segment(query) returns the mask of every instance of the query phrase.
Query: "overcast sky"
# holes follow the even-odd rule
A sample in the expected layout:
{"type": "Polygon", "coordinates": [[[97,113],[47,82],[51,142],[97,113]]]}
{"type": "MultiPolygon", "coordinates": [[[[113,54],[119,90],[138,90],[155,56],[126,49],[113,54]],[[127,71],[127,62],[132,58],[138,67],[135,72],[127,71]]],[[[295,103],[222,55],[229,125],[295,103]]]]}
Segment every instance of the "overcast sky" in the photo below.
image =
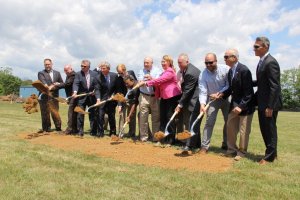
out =
{"type": "Polygon", "coordinates": [[[90,59],[93,69],[102,61],[107,61],[111,63],[112,71],[115,71],[115,66],[120,63],[124,63],[128,69],[138,70],[143,67],[143,60],[145,56],[153,56],[155,65],[160,66],[160,61],[163,55],[170,54],[176,62],[179,54],[185,51],[190,57],[190,62],[202,70],[204,66],[204,58],[206,53],[213,52],[217,54],[219,63],[224,63],[223,57],[225,49],[236,48],[240,53],[240,61],[248,66],[254,74],[258,60],[253,51],[253,44],[256,36],[268,36],[271,42],[270,52],[278,61],[282,70],[297,67],[300,63],[300,1],[296,0],[201,0],[186,1],[180,0],[174,1],[126,0],[6,0],[0,0],[0,67],[9,67],[13,68],[13,74],[23,79],[37,80],[37,72],[43,69],[43,58],[53,58],[54,68],[63,74],[63,65],[71,63],[78,72],[81,59],[90,59]]]}

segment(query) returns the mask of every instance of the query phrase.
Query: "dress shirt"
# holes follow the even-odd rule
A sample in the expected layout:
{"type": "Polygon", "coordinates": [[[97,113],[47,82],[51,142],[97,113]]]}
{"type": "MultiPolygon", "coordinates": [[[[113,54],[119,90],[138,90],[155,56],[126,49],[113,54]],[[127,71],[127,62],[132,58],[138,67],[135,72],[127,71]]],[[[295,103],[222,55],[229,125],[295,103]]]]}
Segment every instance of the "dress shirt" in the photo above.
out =
{"type": "MultiPolygon", "coordinates": [[[[162,71],[162,70],[157,67],[155,67],[153,66],[150,72],[148,70],[144,69],[139,71],[137,79],[140,81],[146,81],[148,80],[144,80],[144,76],[147,74],[151,74],[149,75],[153,78],[157,78],[161,75],[162,71]]],[[[142,93],[151,95],[154,94],[154,91],[152,86],[144,86],[140,87],[141,94],[142,93]]]]}
{"type": "Polygon", "coordinates": [[[199,87],[200,91],[199,98],[200,104],[206,104],[208,96],[215,93],[224,91],[229,87],[228,76],[229,66],[220,64],[219,65],[218,63],[217,68],[214,72],[209,71],[206,67],[202,72],[199,77],[199,87]]]}
{"type": "Polygon", "coordinates": [[[231,78],[231,82],[233,78],[234,78],[236,70],[238,63],[237,61],[231,69],[232,69],[232,77],[229,78],[231,78]]]}
{"type": "Polygon", "coordinates": [[[51,78],[52,83],[53,81],[53,70],[51,70],[48,72],[51,78]]]}
{"type": "Polygon", "coordinates": [[[85,72],[85,76],[87,84],[87,88],[89,89],[90,85],[90,75],[89,70],[86,74],[85,72]]]}

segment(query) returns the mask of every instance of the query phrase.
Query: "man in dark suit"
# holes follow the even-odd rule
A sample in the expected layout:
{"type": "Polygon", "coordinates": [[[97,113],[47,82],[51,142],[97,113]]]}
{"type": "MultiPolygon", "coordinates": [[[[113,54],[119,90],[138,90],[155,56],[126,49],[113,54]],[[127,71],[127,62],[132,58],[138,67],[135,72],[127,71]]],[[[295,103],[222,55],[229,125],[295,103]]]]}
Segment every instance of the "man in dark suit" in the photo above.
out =
{"type": "MultiPolygon", "coordinates": [[[[99,84],[100,86],[101,100],[106,100],[110,98],[116,91],[116,85],[117,79],[118,77],[116,73],[110,72],[110,65],[109,63],[105,61],[100,64],[101,71],[100,76],[100,80],[99,84]]],[[[104,122],[104,118],[105,112],[108,116],[108,120],[110,128],[110,132],[109,135],[115,135],[116,133],[116,127],[115,110],[117,105],[117,101],[109,101],[104,104],[100,106],[99,111],[98,135],[98,137],[103,137],[104,135],[104,130],[103,126],[104,122]]]]}
{"type": "MultiPolygon", "coordinates": [[[[124,81],[124,77],[130,75],[135,79],[133,80],[137,80],[135,75],[134,71],[130,70],[126,71],[126,66],[123,64],[118,64],[116,68],[118,75],[118,76],[116,84],[116,93],[120,93],[126,96],[127,92],[127,88],[124,81]]],[[[119,114],[119,129],[118,131],[119,133],[124,124],[126,120],[126,107],[127,109],[126,103],[123,103],[119,102],[117,107],[117,111],[119,114]]],[[[132,133],[128,133],[128,135],[135,135],[135,130],[131,130],[133,131],[132,133]]]]}
{"type": "MultiPolygon", "coordinates": [[[[180,113],[181,117],[184,120],[179,120],[179,122],[182,121],[185,130],[190,130],[192,124],[197,117],[199,113],[199,99],[198,101],[199,94],[198,79],[200,74],[200,70],[190,63],[189,62],[189,58],[187,54],[181,53],[178,58],[178,65],[180,69],[177,75],[178,82],[180,85],[182,91],[182,95],[177,106],[175,110],[180,113]],[[197,109],[194,108],[197,107],[197,109]]],[[[183,149],[184,153],[190,150],[201,147],[200,132],[200,120],[194,128],[196,134],[191,138],[187,139],[186,145],[183,149]]]]}
{"type": "Polygon", "coordinates": [[[60,72],[57,71],[52,69],[53,65],[52,60],[48,58],[44,59],[44,65],[45,69],[42,71],[38,72],[38,78],[43,84],[49,88],[52,98],[44,94],[40,94],[39,101],[41,113],[42,121],[42,131],[45,132],[50,132],[51,128],[50,112],[55,125],[56,131],[61,131],[61,119],[59,113],[59,105],[58,101],[53,98],[54,97],[58,97],[59,93],[59,89],[62,87],[63,81],[60,72]]]}
{"type": "MultiPolygon", "coordinates": [[[[66,134],[74,134],[78,132],[77,127],[77,113],[73,111],[77,104],[77,99],[71,98],[68,103],[69,107],[68,110],[68,121],[66,130],[63,132],[66,134]]],[[[68,64],[64,66],[64,71],[66,75],[66,79],[64,85],[66,96],[68,97],[72,96],[73,92],[73,84],[75,77],[75,72],[70,64],[68,64]]]]}
{"type": "MultiPolygon", "coordinates": [[[[90,95],[79,97],[78,98],[78,106],[85,110],[86,106],[90,106],[96,103],[96,100],[98,104],[100,101],[99,81],[98,74],[95,72],[90,70],[90,61],[88,60],[83,60],[81,63],[81,71],[76,73],[73,85],[73,98],[77,98],[77,95],[84,93],[89,93],[94,91],[94,95],[90,95]]],[[[91,131],[90,134],[92,135],[96,135],[97,131],[97,125],[95,117],[95,109],[93,108],[89,110],[89,115],[90,127],[91,131]]],[[[79,132],[79,136],[82,137],[84,134],[84,114],[82,114],[78,113],[77,118],[77,128],[79,132]]]]}
{"type": "Polygon", "coordinates": [[[254,49],[255,55],[260,57],[256,72],[257,79],[254,83],[254,86],[257,86],[256,96],[258,108],[258,113],[260,128],[265,145],[266,146],[265,155],[259,164],[265,164],[268,162],[273,162],[277,155],[277,128],[276,123],[278,112],[282,106],[281,90],[280,81],[280,67],[277,61],[274,57],[270,55],[269,51],[270,43],[269,39],[265,37],[257,37],[254,45],[254,49]]]}
{"type": "Polygon", "coordinates": [[[230,66],[230,71],[229,69],[228,76],[229,88],[219,95],[226,99],[231,95],[231,101],[230,105],[228,118],[227,123],[227,144],[228,148],[225,156],[234,157],[234,160],[238,161],[244,157],[247,151],[252,120],[255,109],[253,102],[251,101],[253,97],[254,93],[252,85],[252,75],[249,69],[244,65],[238,62],[239,56],[239,52],[235,49],[230,49],[225,52],[224,58],[226,65],[230,66]],[[240,138],[239,147],[237,147],[236,142],[238,133],[240,133],[240,138]]]}

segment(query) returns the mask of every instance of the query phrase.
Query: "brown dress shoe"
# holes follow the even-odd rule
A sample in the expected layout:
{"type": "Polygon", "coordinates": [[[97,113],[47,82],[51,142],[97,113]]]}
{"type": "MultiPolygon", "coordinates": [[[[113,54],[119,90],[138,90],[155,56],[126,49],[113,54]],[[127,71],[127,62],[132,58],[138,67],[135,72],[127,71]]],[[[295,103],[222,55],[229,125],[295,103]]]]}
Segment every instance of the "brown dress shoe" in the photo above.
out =
{"type": "Polygon", "coordinates": [[[200,152],[198,153],[203,154],[207,154],[207,152],[208,150],[204,148],[201,148],[200,152]]]}
{"type": "Polygon", "coordinates": [[[268,161],[267,161],[263,159],[261,160],[260,160],[258,164],[260,165],[264,165],[268,164],[268,161]]]}

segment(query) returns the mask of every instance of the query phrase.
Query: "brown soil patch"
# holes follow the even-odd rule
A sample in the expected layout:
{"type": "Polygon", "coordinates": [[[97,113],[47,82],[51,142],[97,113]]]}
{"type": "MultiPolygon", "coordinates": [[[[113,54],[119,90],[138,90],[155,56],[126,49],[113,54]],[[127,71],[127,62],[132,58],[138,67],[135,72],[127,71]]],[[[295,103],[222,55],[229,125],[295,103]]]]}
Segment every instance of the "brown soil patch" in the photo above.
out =
{"type": "Polygon", "coordinates": [[[184,140],[190,138],[191,137],[191,133],[189,131],[185,130],[183,132],[176,134],[176,139],[180,140],[184,140]]]}
{"type": "Polygon", "coordinates": [[[87,136],[80,138],[68,135],[60,135],[55,133],[51,133],[46,135],[42,134],[31,136],[33,134],[24,133],[20,133],[18,137],[25,139],[34,144],[43,144],[64,150],[81,151],[85,153],[114,159],[122,162],[134,164],[140,164],[142,165],[160,167],[170,169],[179,169],[191,171],[220,172],[231,169],[233,163],[232,159],[216,155],[208,154],[201,154],[197,153],[193,154],[190,153],[186,155],[181,154],[181,150],[172,147],[168,148],[155,147],[152,143],[148,143],[134,142],[128,139],[122,139],[118,141],[112,141],[110,137],[98,138],[94,138],[87,136]]]}

